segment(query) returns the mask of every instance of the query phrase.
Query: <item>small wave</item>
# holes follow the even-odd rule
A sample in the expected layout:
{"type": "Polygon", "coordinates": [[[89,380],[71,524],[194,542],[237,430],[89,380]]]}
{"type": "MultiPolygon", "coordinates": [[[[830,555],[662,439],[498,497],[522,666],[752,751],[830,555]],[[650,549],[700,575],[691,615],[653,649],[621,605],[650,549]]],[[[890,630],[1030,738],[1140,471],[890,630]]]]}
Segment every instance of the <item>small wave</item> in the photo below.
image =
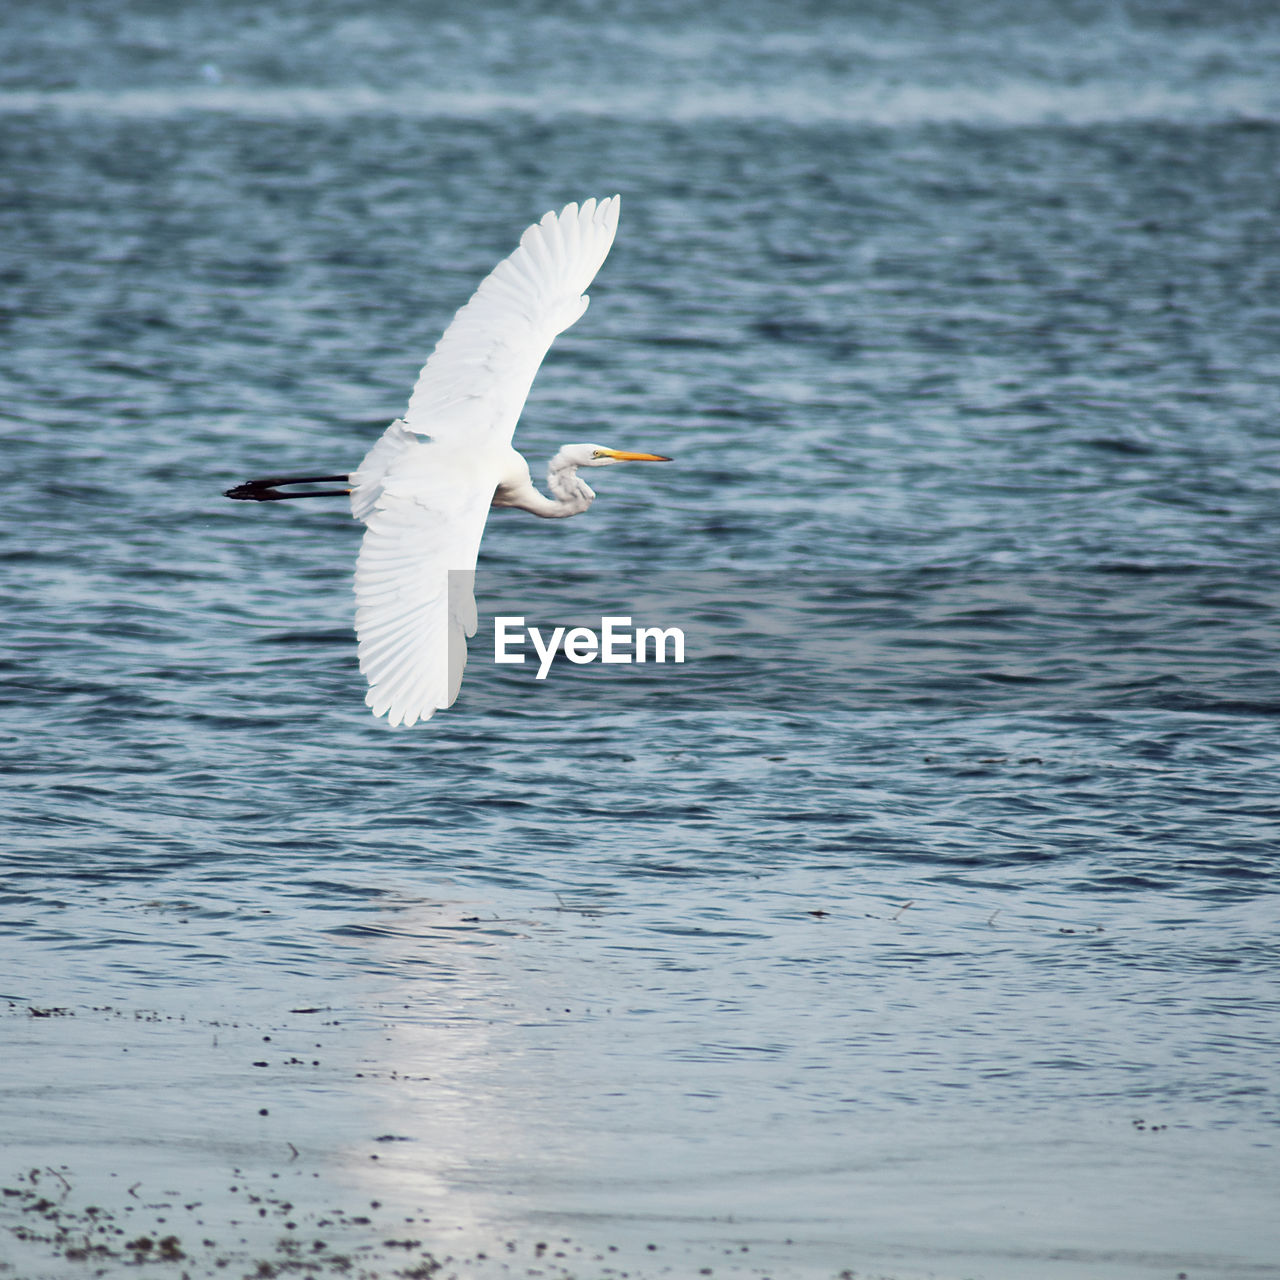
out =
{"type": "Polygon", "coordinates": [[[584,117],[625,121],[712,122],[777,122],[796,125],[845,125],[887,128],[934,124],[1006,127],[1144,122],[1198,124],[1280,124],[1280,91],[1258,79],[1243,76],[1200,86],[1153,85],[1137,89],[1123,82],[1103,80],[1071,85],[1012,79],[992,86],[901,84],[868,81],[688,89],[680,87],[567,97],[557,92],[419,92],[409,89],[278,87],[205,84],[122,90],[13,90],[0,92],[0,115],[53,112],[111,118],[164,119],[183,114],[204,113],[274,119],[342,119],[361,116],[487,121],[522,116],[544,119],[584,117]]]}

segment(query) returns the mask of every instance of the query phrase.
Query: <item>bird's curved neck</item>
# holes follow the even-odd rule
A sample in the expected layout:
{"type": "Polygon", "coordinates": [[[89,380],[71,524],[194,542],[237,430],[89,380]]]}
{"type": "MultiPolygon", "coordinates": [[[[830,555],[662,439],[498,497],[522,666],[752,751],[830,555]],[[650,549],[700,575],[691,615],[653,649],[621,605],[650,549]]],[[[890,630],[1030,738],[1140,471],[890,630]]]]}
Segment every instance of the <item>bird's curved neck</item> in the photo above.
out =
{"type": "Polygon", "coordinates": [[[553,497],[546,497],[530,483],[524,485],[501,505],[513,505],[544,518],[566,518],[586,512],[597,495],[577,474],[579,463],[565,457],[562,450],[553,457],[548,467],[547,485],[553,497]]]}

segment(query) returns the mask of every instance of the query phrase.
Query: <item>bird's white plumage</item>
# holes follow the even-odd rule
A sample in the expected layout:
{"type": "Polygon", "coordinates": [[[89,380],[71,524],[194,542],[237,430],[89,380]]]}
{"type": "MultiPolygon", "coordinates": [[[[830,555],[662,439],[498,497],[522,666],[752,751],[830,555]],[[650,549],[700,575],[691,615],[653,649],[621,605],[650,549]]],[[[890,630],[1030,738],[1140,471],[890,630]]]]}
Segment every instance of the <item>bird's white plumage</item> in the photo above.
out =
{"type": "Polygon", "coordinates": [[[370,684],[366,704],[393,724],[411,725],[452,704],[457,695],[466,653],[465,638],[475,632],[476,614],[470,583],[487,515],[497,487],[525,466],[509,445],[532,381],[555,336],[575,322],[587,308],[584,292],[605,260],[616,231],[620,200],[616,197],[547,214],[523,234],[518,248],[494,269],[456,315],[421,372],[404,419],[393,422],[351,477],[352,514],[367,525],[357,564],[355,584],[360,665],[370,684]]]}
{"type": "Polygon", "coordinates": [[[492,494],[474,484],[457,486],[446,472],[435,485],[424,477],[413,496],[386,494],[368,518],[355,573],[356,617],[360,666],[370,685],[366,701],[376,715],[386,714],[392,724],[413,724],[452,704],[457,695],[466,658],[466,637],[475,632],[476,616],[470,581],[492,494]]]}
{"type": "Polygon", "coordinates": [[[555,337],[576,322],[586,309],[585,291],[603,264],[616,234],[620,199],[616,197],[566,206],[558,216],[552,211],[524,232],[518,248],[492,271],[455,316],[419,375],[403,422],[410,430],[437,440],[465,438],[474,448],[481,435],[509,444],[534,377],[555,337]]]}

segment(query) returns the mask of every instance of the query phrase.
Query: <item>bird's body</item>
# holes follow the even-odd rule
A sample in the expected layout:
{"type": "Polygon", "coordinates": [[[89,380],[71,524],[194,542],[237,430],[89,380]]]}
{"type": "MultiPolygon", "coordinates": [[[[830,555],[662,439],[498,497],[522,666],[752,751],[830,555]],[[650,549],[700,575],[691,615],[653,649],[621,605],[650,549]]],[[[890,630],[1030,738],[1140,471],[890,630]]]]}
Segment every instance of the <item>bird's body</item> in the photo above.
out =
{"type": "MultiPolygon", "coordinates": [[[[510,443],[530,385],[555,336],[576,321],[587,308],[585,291],[606,257],[617,229],[618,196],[549,213],[525,232],[517,249],[491,272],[450,324],[418,378],[405,417],[392,423],[349,477],[305,477],[302,483],[348,481],[353,515],[366,525],[355,576],[360,666],[370,685],[366,701],[376,715],[386,715],[391,723],[411,725],[452,704],[460,687],[468,637],[478,622],[470,584],[489,507],[514,507],[551,519],[585,512],[596,495],[577,474],[578,468],[629,460],[666,461],[657,455],[626,453],[592,444],[564,445],[548,469],[549,497],[533,486],[528,465],[510,443]]],[[[347,489],[285,493],[280,488],[300,481],[274,477],[237,486],[227,496],[260,500],[345,493],[347,489]]]]}

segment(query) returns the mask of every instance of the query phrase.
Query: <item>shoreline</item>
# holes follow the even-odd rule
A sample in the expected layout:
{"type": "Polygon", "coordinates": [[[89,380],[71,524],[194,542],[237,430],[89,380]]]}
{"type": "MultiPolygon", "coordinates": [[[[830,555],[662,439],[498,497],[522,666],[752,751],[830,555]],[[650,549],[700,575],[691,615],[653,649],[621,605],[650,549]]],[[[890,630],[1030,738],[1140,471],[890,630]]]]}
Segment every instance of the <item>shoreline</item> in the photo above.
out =
{"type": "MultiPolygon", "coordinates": [[[[740,1182],[740,1213],[725,1214],[733,1189],[685,1177],[658,1191],[625,1169],[601,1171],[595,1188],[571,1176],[547,1177],[547,1165],[478,1153],[470,1166],[433,1146],[431,1126],[450,1104],[445,1082],[407,1073],[377,1008],[292,1008],[292,1024],[250,1016],[229,1020],[87,1005],[20,1005],[12,1001],[4,1012],[17,1050],[0,1076],[13,1121],[0,1175],[0,1280],[84,1280],[136,1272],[189,1280],[207,1277],[344,1276],[356,1280],[449,1280],[732,1277],[744,1280],[1015,1280],[1106,1276],[1108,1280],[1280,1276],[1280,1269],[1246,1256],[1133,1248],[1037,1246],[1033,1237],[998,1239],[999,1215],[904,1243],[906,1218],[878,1223],[866,1206],[842,1224],[815,1202],[806,1220],[770,1216],[768,1188],[740,1182]],[[436,1105],[406,1106],[406,1091],[436,1099],[436,1105]]],[[[904,1175],[886,1160],[879,1191],[885,1204],[904,1175]]],[[[939,1176],[927,1157],[922,1164],[903,1152],[909,1176],[939,1176]]],[[[756,1175],[779,1188],[793,1176],[779,1170],[756,1175]]],[[[1141,1134],[1155,1143],[1169,1136],[1155,1123],[1141,1134]]]]}

